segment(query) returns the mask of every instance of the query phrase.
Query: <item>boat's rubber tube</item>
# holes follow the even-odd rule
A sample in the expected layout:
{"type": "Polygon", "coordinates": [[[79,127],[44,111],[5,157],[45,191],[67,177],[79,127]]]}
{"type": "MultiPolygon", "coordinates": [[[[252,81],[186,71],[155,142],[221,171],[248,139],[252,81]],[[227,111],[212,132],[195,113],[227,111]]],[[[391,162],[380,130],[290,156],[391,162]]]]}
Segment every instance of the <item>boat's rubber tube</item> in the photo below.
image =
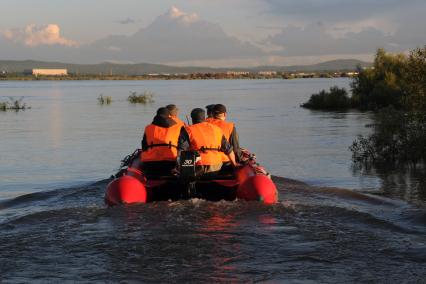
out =
{"type": "MultiPolygon", "coordinates": [[[[208,200],[222,200],[220,199],[233,200],[236,198],[248,201],[259,201],[265,204],[272,204],[278,202],[278,193],[275,185],[269,177],[256,165],[248,164],[236,170],[236,179],[230,180],[213,180],[209,183],[200,183],[198,190],[206,195],[202,197],[208,200]],[[207,189],[216,184],[220,185],[230,194],[217,194],[207,189]]],[[[177,184],[166,180],[147,180],[141,171],[135,168],[129,167],[124,175],[111,181],[107,186],[105,197],[105,202],[110,206],[121,204],[144,203],[159,200],[179,199],[181,194],[180,189],[177,184]]]]}
{"type": "Polygon", "coordinates": [[[278,192],[276,187],[272,180],[261,171],[256,170],[256,167],[249,165],[247,165],[237,170],[236,175],[239,182],[239,186],[237,190],[237,198],[242,199],[248,201],[258,201],[262,202],[266,204],[272,204],[278,202],[278,192]]]}
{"type": "Polygon", "coordinates": [[[138,179],[132,176],[124,175],[124,176],[117,178],[110,182],[107,186],[105,197],[105,202],[110,206],[121,204],[142,203],[147,203],[147,192],[145,187],[143,183],[138,179]]]}
{"type": "Polygon", "coordinates": [[[275,204],[278,200],[278,193],[275,185],[271,179],[264,175],[254,175],[246,178],[240,185],[237,190],[237,198],[242,199],[248,201],[259,201],[265,204],[275,204]]]}

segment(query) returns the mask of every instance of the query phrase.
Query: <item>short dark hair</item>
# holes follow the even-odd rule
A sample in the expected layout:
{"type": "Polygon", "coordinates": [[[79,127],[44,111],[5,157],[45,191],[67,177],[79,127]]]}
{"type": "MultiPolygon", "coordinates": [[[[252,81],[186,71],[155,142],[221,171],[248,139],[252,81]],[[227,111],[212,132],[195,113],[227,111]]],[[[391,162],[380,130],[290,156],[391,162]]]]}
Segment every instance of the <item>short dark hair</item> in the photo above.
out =
{"type": "Polygon", "coordinates": [[[216,115],[220,114],[228,112],[227,111],[225,105],[221,104],[216,104],[213,109],[213,114],[216,115]]]}
{"type": "Polygon", "coordinates": [[[207,111],[207,114],[209,117],[213,115],[213,110],[215,106],[215,104],[212,104],[208,105],[205,107],[207,111]]]}
{"type": "Polygon", "coordinates": [[[199,108],[194,108],[191,112],[191,116],[193,124],[194,123],[198,123],[205,120],[205,111],[203,109],[199,108]]]}
{"type": "Polygon", "coordinates": [[[211,104],[209,106],[208,104],[205,108],[208,110],[206,111],[212,111],[214,109],[215,105],[216,104],[211,104]]]}
{"type": "Polygon", "coordinates": [[[156,114],[160,116],[167,117],[170,115],[170,111],[165,107],[160,107],[157,111],[157,113],[156,114]]]}
{"type": "Polygon", "coordinates": [[[165,107],[170,111],[171,116],[172,115],[177,115],[178,110],[179,110],[177,106],[174,104],[170,104],[165,107]]]}
{"type": "Polygon", "coordinates": [[[178,110],[177,106],[174,104],[170,104],[165,107],[170,111],[177,110],[178,110]]]}

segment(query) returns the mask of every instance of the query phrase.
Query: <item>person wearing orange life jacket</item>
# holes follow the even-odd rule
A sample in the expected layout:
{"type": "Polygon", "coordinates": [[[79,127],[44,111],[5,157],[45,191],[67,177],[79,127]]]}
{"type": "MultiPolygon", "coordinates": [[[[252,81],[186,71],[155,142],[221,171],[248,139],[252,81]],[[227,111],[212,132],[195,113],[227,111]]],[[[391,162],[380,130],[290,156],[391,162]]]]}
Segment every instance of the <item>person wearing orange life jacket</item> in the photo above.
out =
{"type": "Polygon", "coordinates": [[[169,175],[174,167],[175,169],[178,150],[178,140],[183,127],[169,118],[171,112],[166,108],[162,107],[157,110],[157,114],[150,125],[146,126],[143,138],[141,143],[142,145],[141,160],[142,164],[141,166],[144,172],[147,176],[154,175],[169,175]]]}
{"type": "MultiPolygon", "coordinates": [[[[231,144],[236,157],[236,161],[241,161],[242,152],[239,143],[239,139],[235,125],[231,122],[226,121],[227,115],[227,111],[226,107],[222,104],[217,104],[213,106],[212,112],[213,118],[208,121],[208,122],[213,124],[221,128],[224,133],[226,140],[231,144]]],[[[226,156],[227,155],[222,155],[222,161],[225,163],[230,161],[226,156]]]]}
{"type": "Polygon", "coordinates": [[[223,132],[220,128],[205,121],[205,110],[198,108],[194,108],[191,113],[192,122],[193,124],[186,127],[179,138],[179,145],[182,145],[183,150],[193,150],[199,152],[201,159],[200,161],[196,163],[197,172],[201,174],[221,171],[222,163],[222,152],[227,155],[233,166],[237,166],[232,148],[224,136],[223,132]]]}
{"type": "Polygon", "coordinates": [[[176,105],[172,104],[170,104],[165,107],[169,110],[170,114],[170,118],[178,124],[182,126],[185,126],[185,123],[181,120],[179,119],[178,114],[179,110],[176,105]]]}

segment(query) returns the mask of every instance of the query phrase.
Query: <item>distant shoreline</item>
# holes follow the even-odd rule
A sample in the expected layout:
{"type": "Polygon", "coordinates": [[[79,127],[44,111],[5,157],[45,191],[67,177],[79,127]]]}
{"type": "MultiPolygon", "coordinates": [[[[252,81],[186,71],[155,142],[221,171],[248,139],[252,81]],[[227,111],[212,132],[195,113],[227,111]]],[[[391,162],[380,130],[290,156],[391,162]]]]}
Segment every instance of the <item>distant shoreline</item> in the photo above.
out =
{"type": "Polygon", "coordinates": [[[0,75],[0,81],[84,81],[97,80],[114,81],[135,80],[133,81],[164,80],[237,80],[235,79],[244,80],[282,79],[333,78],[339,78],[352,77],[358,74],[354,72],[299,72],[297,73],[286,73],[270,75],[246,74],[248,75],[231,75],[223,73],[202,73],[179,75],[181,74],[173,75],[164,75],[160,74],[156,75],[78,75],[56,76],[44,76],[22,75],[12,74],[0,75]]]}

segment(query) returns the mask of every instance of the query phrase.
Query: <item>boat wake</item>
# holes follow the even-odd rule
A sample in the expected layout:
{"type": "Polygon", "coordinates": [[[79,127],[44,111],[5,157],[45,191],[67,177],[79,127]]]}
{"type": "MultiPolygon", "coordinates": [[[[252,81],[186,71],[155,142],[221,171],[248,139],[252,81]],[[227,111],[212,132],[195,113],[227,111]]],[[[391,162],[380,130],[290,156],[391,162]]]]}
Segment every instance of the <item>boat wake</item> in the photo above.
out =
{"type": "Polygon", "coordinates": [[[280,192],[280,203],[273,205],[265,205],[258,202],[228,201],[213,202],[197,199],[172,202],[157,202],[109,208],[104,204],[103,198],[108,179],[82,187],[67,188],[35,193],[0,202],[0,274],[6,282],[28,282],[34,279],[44,282],[55,281],[108,281],[163,282],[172,280],[182,282],[237,282],[272,281],[355,282],[421,282],[426,272],[426,211],[401,201],[337,188],[314,187],[298,181],[277,177],[272,177],[280,192]]]}

